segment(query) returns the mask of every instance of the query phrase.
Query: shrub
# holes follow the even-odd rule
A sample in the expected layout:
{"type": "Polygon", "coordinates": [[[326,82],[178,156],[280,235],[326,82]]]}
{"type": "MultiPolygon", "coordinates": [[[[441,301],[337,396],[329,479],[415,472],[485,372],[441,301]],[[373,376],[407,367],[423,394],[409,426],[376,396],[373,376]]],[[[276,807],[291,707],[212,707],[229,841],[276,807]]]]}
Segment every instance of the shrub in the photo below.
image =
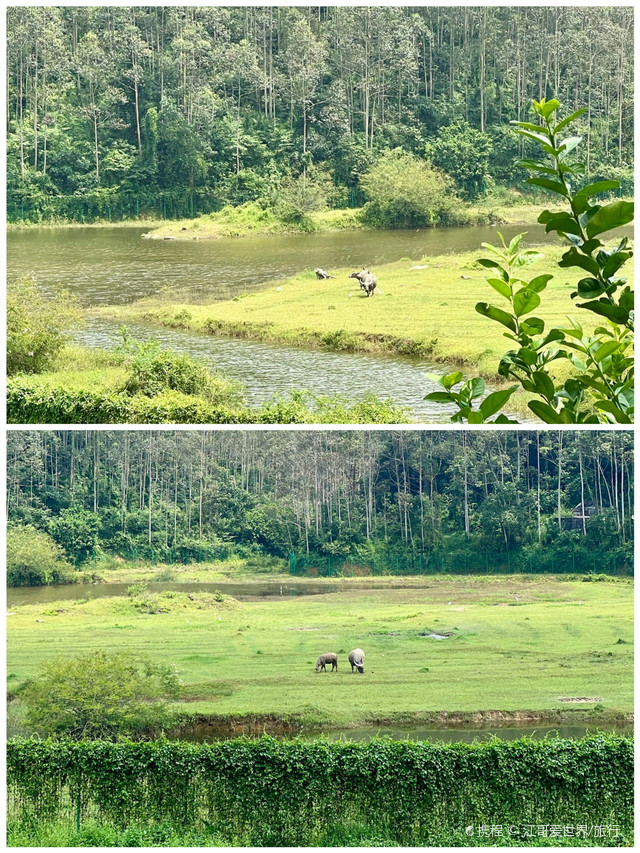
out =
{"type": "Polygon", "coordinates": [[[368,199],[363,211],[363,221],[370,226],[393,228],[425,227],[440,224],[461,224],[464,220],[464,214],[460,200],[456,197],[453,181],[421,159],[398,149],[384,154],[377,162],[361,179],[361,185],[368,199]]]}
{"type": "Polygon", "coordinates": [[[38,373],[47,369],[67,341],[67,331],[79,321],[80,315],[75,303],[68,293],[60,291],[50,298],[43,296],[32,277],[26,277],[16,281],[9,282],[7,288],[7,372],[9,376],[19,373],[38,373]]]}
{"type": "Polygon", "coordinates": [[[94,550],[98,541],[98,531],[99,523],[97,515],[89,511],[74,506],[62,510],[57,518],[50,522],[49,531],[53,538],[64,548],[68,555],[76,561],[81,561],[87,558],[94,550]]]}
{"type": "Polygon", "coordinates": [[[472,198],[482,191],[487,175],[492,148],[491,139],[487,134],[471,127],[467,121],[460,119],[440,129],[438,137],[425,148],[427,156],[435,166],[454,179],[458,188],[467,197],[472,198]]]}
{"type": "Polygon", "coordinates": [[[141,394],[148,397],[153,397],[168,390],[176,391],[191,396],[197,395],[211,403],[220,402],[230,404],[239,402],[240,397],[238,384],[224,380],[211,374],[206,365],[185,354],[162,349],[156,340],[140,342],[131,340],[124,329],[123,333],[124,339],[120,349],[126,356],[126,363],[131,372],[124,389],[130,395],[141,394]]]}
{"type": "Polygon", "coordinates": [[[91,738],[116,738],[123,735],[137,736],[158,734],[172,720],[166,700],[178,692],[179,682],[173,669],[126,653],[112,653],[98,651],[74,658],[58,659],[44,664],[38,677],[27,685],[21,693],[21,701],[26,709],[25,724],[42,734],[68,737],[72,739],[91,738]]]}
{"type": "Polygon", "coordinates": [[[74,580],[72,567],[67,560],[61,547],[46,533],[30,525],[8,526],[7,533],[6,555],[7,563],[7,586],[24,586],[61,583],[72,583],[74,580]]]}
{"type": "Polygon", "coordinates": [[[177,391],[169,390],[152,397],[139,394],[132,396],[122,393],[107,393],[72,390],[46,386],[24,377],[17,377],[7,382],[7,418],[9,423],[85,424],[126,423],[157,424],[229,424],[252,423],[275,424],[308,423],[408,423],[408,412],[392,403],[371,396],[353,405],[338,397],[317,397],[307,392],[294,391],[285,397],[277,395],[257,409],[210,403],[200,397],[187,395],[177,391]]]}

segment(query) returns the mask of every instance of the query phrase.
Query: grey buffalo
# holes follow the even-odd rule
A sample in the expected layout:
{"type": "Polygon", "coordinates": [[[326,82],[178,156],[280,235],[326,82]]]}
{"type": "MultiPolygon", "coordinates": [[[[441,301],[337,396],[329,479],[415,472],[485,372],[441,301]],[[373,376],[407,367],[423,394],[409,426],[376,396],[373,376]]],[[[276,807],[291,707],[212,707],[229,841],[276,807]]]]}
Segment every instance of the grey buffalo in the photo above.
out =
{"type": "Polygon", "coordinates": [[[368,270],[363,268],[362,272],[354,272],[348,277],[358,279],[361,289],[364,290],[368,297],[374,294],[377,287],[377,277],[368,270]]]}
{"type": "Polygon", "coordinates": [[[318,279],[322,280],[335,278],[335,276],[331,275],[321,268],[316,268],[314,271],[318,279]]]}
{"type": "Polygon", "coordinates": [[[355,668],[359,673],[364,673],[364,666],[365,654],[363,650],[357,648],[350,652],[349,657],[349,661],[351,665],[352,674],[355,668]]]}
{"type": "Polygon", "coordinates": [[[322,671],[326,672],[326,665],[330,663],[331,665],[331,671],[338,669],[337,662],[337,655],[334,653],[327,653],[320,656],[317,661],[315,668],[316,672],[322,671]]]}

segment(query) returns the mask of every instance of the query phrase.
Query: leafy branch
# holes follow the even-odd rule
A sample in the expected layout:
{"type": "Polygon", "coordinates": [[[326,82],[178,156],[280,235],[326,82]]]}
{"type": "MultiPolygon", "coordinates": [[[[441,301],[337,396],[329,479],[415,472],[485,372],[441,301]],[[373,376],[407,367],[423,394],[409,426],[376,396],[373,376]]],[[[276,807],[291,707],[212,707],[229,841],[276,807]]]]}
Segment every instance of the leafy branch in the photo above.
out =
{"type": "MultiPolygon", "coordinates": [[[[590,274],[580,280],[571,298],[588,300],[576,305],[603,318],[605,325],[598,326],[590,336],[577,321],[569,320],[569,328],[545,330],[544,320],[530,314],[541,305],[541,294],[553,276],[545,273],[526,281],[520,270],[543,257],[539,252],[519,250],[524,233],[517,235],[507,246],[501,234],[502,247],[481,244],[492,255],[477,262],[492,273],[486,282],[509,303],[507,310],[485,302],[477,303],[475,311],[507,328],[506,336],[518,346],[502,356],[497,371],[502,377],[515,379],[525,391],[535,396],[528,404],[531,411],[545,423],[633,422],[634,367],[632,354],[634,310],[633,293],[625,278],[617,275],[633,253],[627,237],[621,238],[613,249],[607,250],[598,237],[633,221],[633,203],[618,200],[604,204],[591,201],[597,194],[619,189],[618,181],[599,181],[574,191],[569,181],[584,174],[584,166],[571,158],[582,138],[576,135],[560,139],[560,133],[585,112],[583,108],[557,122],[558,100],[543,100],[532,105],[542,123],[513,122],[518,133],[537,143],[548,156],[546,160],[521,160],[520,164],[535,174],[526,181],[555,193],[568,202],[568,210],[558,212],[544,211],[539,218],[547,233],[554,231],[571,245],[558,264],[562,268],[578,267],[590,274]],[[558,359],[568,360],[573,368],[572,376],[559,383],[548,369],[558,359]]],[[[464,380],[461,372],[434,377],[443,390],[427,395],[426,400],[457,405],[451,420],[484,424],[504,406],[517,386],[490,395],[474,410],[472,400],[481,398],[485,390],[483,379],[464,380]]],[[[502,415],[498,415],[494,423],[510,422],[502,415]]]]}

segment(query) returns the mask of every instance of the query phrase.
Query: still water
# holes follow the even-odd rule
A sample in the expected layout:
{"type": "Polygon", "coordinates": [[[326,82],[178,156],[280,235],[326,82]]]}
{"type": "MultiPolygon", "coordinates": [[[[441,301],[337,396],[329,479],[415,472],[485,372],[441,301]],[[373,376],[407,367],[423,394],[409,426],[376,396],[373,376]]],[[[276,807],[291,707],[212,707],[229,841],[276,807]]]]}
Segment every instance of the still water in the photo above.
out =
{"type": "MultiPolygon", "coordinates": [[[[443,228],[406,231],[341,231],[309,235],[271,235],[236,239],[173,241],[143,239],[144,226],[95,228],[50,228],[8,231],[7,258],[9,279],[31,273],[46,292],[59,285],[74,293],[85,307],[125,303],[152,296],[187,302],[211,302],[254,290],[268,281],[287,277],[310,267],[370,267],[406,258],[410,263],[429,255],[478,250],[482,241],[496,241],[496,227],[443,228]]],[[[424,374],[445,372],[424,360],[399,356],[324,352],[131,324],[130,333],[138,339],[157,338],[163,346],[197,357],[243,384],[248,405],[258,406],[276,394],[298,389],[357,401],[372,393],[406,407],[416,421],[428,422],[448,420],[448,407],[424,402],[425,395],[438,388],[424,374]]],[[[74,342],[88,347],[112,348],[118,340],[119,324],[103,319],[94,319],[75,333],[74,342]]],[[[550,241],[540,225],[528,227],[529,242],[550,241]]],[[[524,229],[515,226],[500,228],[507,239],[524,229]]]]}
{"type": "Polygon", "coordinates": [[[256,289],[263,283],[320,266],[329,270],[333,267],[373,267],[403,259],[418,260],[425,256],[479,250],[482,241],[496,242],[499,229],[507,239],[524,230],[528,231],[527,242],[550,242],[542,226],[535,224],[527,228],[478,226],[458,228],[436,228],[413,231],[340,231],[316,234],[255,236],[214,240],[167,241],[141,239],[147,229],[140,226],[9,230],[7,237],[7,262],[9,279],[33,272],[41,287],[63,286],[78,296],[85,306],[128,303],[140,298],[168,294],[172,300],[209,301],[225,299],[256,289]]]}
{"type": "MultiPolygon", "coordinates": [[[[353,584],[343,579],[339,584],[328,582],[311,582],[297,583],[274,581],[248,582],[161,582],[151,584],[152,592],[173,591],[186,593],[219,591],[242,601],[252,601],[269,598],[328,594],[351,589],[373,589],[384,588],[388,584],[381,584],[374,581],[359,581],[353,584]]],[[[24,605],[41,604],[81,598],[92,599],[113,596],[123,596],[127,594],[128,583],[96,583],[94,584],[76,584],[7,588],[7,604],[9,608],[24,605]]],[[[406,588],[420,588],[420,583],[414,584],[408,582],[406,588]]]]}

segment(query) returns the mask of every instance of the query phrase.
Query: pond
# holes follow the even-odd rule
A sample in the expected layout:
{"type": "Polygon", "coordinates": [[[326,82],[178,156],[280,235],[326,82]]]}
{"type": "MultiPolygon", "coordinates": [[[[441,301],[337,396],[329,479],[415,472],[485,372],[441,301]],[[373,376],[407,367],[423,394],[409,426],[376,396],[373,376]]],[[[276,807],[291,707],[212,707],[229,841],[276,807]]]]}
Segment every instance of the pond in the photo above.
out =
{"type": "MultiPolygon", "coordinates": [[[[165,294],[176,301],[205,302],[224,299],[259,288],[263,283],[320,265],[325,267],[377,265],[405,258],[416,260],[428,255],[477,250],[482,241],[496,241],[496,227],[485,226],[397,231],[340,231],[310,235],[272,235],[220,240],[184,241],[145,240],[143,226],[15,229],[7,234],[7,259],[9,279],[31,273],[46,292],[59,285],[73,292],[85,306],[125,303],[144,297],[165,294]]],[[[425,376],[426,372],[444,373],[443,365],[435,368],[425,359],[399,356],[322,352],[259,342],[200,335],[185,331],[129,325],[130,332],[139,339],[156,338],[166,347],[198,357],[245,385],[247,403],[257,407],[275,394],[302,388],[317,394],[339,395],[353,402],[371,394],[407,407],[414,419],[425,422],[448,420],[448,407],[425,402],[424,396],[438,387],[425,376]]],[[[118,339],[119,324],[95,318],[75,333],[75,342],[89,347],[112,348],[118,339]]],[[[527,228],[530,242],[550,241],[542,226],[534,225],[527,228]]],[[[524,229],[520,225],[500,228],[507,239],[524,229]]]]}
{"type": "MultiPolygon", "coordinates": [[[[249,601],[286,596],[304,596],[328,594],[351,589],[371,589],[386,588],[388,584],[378,583],[374,580],[351,582],[342,579],[340,583],[324,582],[305,582],[301,583],[266,580],[265,581],[241,582],[218,581],[214,582],[168,582],[150,583],[151,592],[174,591],[186,593],[219,591],[242,601],[249,601]]],[[[7,604],[9,608],[25,605],[50,603],[56,601],[80,599],[93,599],[111,596],[125,596],[130,583],[91,583],[7,588],[7,604]]],[[[403,584],[406,588],[422,588],[419,582],[403,584]]]]}

